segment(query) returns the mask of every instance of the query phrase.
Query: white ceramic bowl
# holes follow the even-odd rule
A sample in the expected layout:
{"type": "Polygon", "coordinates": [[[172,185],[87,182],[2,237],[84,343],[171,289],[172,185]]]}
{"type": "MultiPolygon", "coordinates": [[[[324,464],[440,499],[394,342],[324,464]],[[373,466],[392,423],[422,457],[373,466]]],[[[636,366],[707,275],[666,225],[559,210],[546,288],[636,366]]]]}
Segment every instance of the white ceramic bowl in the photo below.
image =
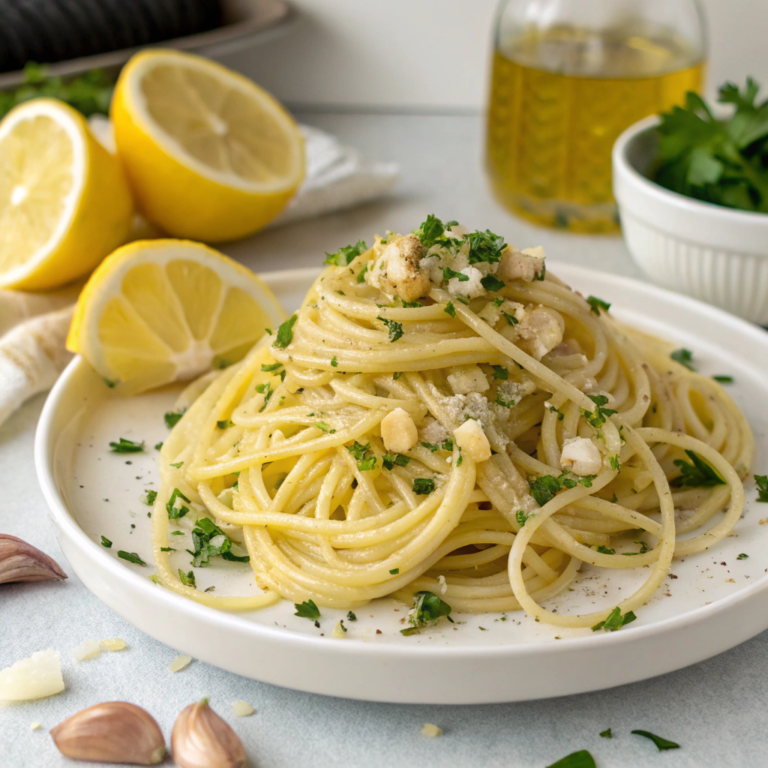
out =
{"type": "Polygon", "coordinates": [[[613,148],[613,190],[619,207],[624,238],[634,259],[649,278],[664,287],[685,293],[720,307],[740,317],[762,325],[768,324],[768,215],[735,210],[699,201],[670,191],[650,180],[645,175],[656,157],[658,148],[657,117],[652,116],[628,128],[619,138],[613,148]]]}

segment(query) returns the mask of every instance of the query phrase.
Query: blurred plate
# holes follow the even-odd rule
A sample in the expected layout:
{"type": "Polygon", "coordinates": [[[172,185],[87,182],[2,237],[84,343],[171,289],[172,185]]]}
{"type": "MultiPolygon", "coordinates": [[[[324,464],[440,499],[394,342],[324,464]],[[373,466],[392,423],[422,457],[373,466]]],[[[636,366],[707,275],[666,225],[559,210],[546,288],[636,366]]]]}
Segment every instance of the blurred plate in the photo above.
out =
{"type": "MultiPolygon", "coordinates": [[[[295,12],[285,0],[222,0],[224,23],[221,27],[199,34],[158,43],[155,47],[164,47],[191,52],[214,58],[265,42],[285,30],[295,17],[295,12]]],[[[48,74],[62,77],[75,76],[93,69],[116,70],[141,48],[122,49],[110,52],[46,65],[48,74]]],[[[21,85],[24,81],[24,71],[0,73],[0,91],[21,85]]]]}

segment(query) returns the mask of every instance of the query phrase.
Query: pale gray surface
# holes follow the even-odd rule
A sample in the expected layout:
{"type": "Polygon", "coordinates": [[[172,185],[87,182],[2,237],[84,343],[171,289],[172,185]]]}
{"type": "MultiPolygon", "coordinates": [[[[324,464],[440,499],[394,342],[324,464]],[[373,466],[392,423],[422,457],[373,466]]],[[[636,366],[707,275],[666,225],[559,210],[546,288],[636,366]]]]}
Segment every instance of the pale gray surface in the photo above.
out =
{"type": "MultiPolygon", "coordinates": [[[[168,737],[176,714],[187,704],[203,696],[238,730],[253,764],[265,768],[293,768],[297,766],[503,766],[507,768],[542,768],[576,749],[591,749],[600,768],[731,766],[768,765],[768,735],[764,726],[768,702],[768,632],[715,659],[661,678],[608,691],[538,702],[468,707],[406,706],[362,703],[295,692],[251,681],[196,661],[176,676],[165,668],[177,652],[141,634],[90,594],[71,572],[58,547],[33,470],[33,433],[44,398],[38,396],[0,428],[0,476],[4,491],[0,511],[0,531],[22,537],[57,558],[71,577],[64,583],[0,586],[0,668],[49,646],[61,650],[67,691],[50,699],[0,707],[0,767],[5,768],[52,768],[76,765],[58,755],[46,730],[71,714],[98,701],[125,699],[145,707],[155,716],[168,737]],[[85,640],[125,638],[130,649],[78,664],[69,659],[69,650],[85,640]],[[651,743],[628,732],[635,728],[646,729],[681,743],[683,749],[659,754],[651,743]],[[238,698],[250,702],[258,712],[249,718],[233,718],[228,705],[238,698]],[[419,732],[424,722],[433,722],[445,730],[441,739],[426,739],[419,732]],[[599,739],[599,731],[612,727],[614,739],[599,739]],[[34,720],[43,723],[41,731],[28,730],[34,720]]],[[[501,232],[518,245],[544,244],[553,258],[625,274],[637,274],[619,239],[576,237],[534,228],[509,217],[491,199],[481,173],[481,122],[469,117],[339,116],[310,115],[304,118],[381,159],[401,162],[404,176],[395,199],[350,212],[276,230],[226,249],[254,268],[264,270],[319,264],[322,252],[387,229],[410,230],[429,213],[501,232]]]]}

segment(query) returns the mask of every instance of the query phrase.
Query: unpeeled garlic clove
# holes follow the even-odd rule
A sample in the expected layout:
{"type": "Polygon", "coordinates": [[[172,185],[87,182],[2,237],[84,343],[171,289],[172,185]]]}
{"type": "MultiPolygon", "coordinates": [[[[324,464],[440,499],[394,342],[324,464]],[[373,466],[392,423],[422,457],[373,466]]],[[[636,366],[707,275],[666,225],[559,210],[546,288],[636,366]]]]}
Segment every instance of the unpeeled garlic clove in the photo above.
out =
{"type": "Polygon", "coordinates": [[[187,707],[178,716],[174,725],[171,739],[173,758],[181,768],[241,768],[245,765],[246,757],[242,743],[232,728],[209,707],[206,698],[187,707]]]}
{"type": "Polygon", "coordinates": [[[54,727],[50,732],[59,751],[67,757],[83,760],[144,765],[153,765],[161,762],[165,755],[164,737],[156,721],[143,709],[130,703],[117,701],[103,703],[84,709],[54,727]]]}
{"type": "Polygon", "coordinates": [[[54,560],[33,546],[18,538],[7,534],[0,534],[0,584],[14,582],[31,582],[66,579],[67,575],[54,560]]]}

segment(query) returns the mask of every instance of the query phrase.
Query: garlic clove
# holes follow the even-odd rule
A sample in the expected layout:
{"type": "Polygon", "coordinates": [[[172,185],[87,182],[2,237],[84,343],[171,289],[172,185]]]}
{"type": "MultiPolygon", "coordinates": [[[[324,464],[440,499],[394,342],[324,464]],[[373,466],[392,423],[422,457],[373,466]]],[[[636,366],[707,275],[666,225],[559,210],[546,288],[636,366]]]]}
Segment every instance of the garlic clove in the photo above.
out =
{"type": "Polygon", "coordinates": [[[6,534],[0,534],[0,584],[14,582],[31,582],[55,580],[63,580],[67,578],[66,574],[54,560],[33,546],[14,536],[6,534]]]}
{"type": "Polygon", "coordinates": [[[83,760],[144,765],[153,765],[162,761],[166,753],[163,735],[156,721],[143,709],[130,703],[117,701],[102,703],[82,710],[54,727],[50,732],[59,751],[67,757],[83,760]]]}
{"type": "Polygon", "coordinates": [[[241,768],[245,765],[246,757],[242,743],[231,727],[209,707],[207,698],[188,706],[178,715],[174,725],[171,740],[174,761],[182,768],[241,768]]]}

